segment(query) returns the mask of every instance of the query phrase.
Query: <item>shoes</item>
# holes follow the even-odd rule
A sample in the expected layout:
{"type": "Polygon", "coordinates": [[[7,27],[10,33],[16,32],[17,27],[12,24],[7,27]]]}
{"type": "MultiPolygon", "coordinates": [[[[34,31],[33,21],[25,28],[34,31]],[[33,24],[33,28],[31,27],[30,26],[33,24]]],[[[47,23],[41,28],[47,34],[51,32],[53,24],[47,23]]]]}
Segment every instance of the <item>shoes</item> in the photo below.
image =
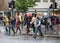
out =
{"type": "Polygon", "coordinates": [[[15,36],[15,31],[14,34],[15,36]]]}
{"type": "Polygon", "coordinates": [[[34,35],[33,38],[36,38],[34,35]]]}

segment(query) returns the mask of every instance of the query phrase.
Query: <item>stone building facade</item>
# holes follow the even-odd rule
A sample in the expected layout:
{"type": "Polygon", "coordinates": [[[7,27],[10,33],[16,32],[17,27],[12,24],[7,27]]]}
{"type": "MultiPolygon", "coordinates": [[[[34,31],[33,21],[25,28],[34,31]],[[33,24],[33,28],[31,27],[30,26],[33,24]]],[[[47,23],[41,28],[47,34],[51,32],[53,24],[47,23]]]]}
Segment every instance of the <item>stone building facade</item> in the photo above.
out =
{"type": "Polygon", "coordinates": [[[7,11],[8,9],[8,0],[0,0],[0,11],[7,11]]]}

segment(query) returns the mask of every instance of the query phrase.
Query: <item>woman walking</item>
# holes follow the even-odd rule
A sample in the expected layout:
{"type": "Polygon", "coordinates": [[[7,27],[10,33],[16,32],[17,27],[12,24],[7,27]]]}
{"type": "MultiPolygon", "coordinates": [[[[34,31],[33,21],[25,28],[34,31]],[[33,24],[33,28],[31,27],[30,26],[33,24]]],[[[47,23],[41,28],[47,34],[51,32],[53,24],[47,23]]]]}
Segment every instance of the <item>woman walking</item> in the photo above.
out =
{"type": "Polygon", "coordinates": [[[19,29],[20,33],[21,35],[20,23],[19,17],[17,15],[16,20],[16,34],[19,29]]]}

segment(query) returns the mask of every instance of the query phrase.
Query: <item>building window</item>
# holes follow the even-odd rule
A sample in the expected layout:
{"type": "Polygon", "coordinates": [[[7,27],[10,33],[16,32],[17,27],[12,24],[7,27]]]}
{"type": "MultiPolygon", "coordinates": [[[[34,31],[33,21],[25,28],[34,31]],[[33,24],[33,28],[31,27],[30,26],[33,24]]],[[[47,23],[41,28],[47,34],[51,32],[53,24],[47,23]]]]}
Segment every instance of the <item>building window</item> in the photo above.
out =
{"type": "Polygon", "coordinates": [[[50,0],[50,2],[55,2],[55,0],[50,0]]]}
{"type": "Polygon", "coordinates": [[[48,2],[48,0],[43,0],[43,2],[48,2]]]}
{"type": "Polygon", "coordinates": [[[36,0],[36,2],[41,2],[41,0],[36,0]]]}

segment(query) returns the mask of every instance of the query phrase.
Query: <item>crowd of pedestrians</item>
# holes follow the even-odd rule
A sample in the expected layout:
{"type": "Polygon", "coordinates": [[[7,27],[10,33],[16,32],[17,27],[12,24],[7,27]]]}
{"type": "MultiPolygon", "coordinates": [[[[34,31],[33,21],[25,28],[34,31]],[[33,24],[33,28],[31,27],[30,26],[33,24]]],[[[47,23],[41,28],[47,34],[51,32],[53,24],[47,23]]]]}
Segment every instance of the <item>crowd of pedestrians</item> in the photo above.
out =
{"type": "Polygon", "coordinates": [[[16,33],[17,35],[18,29],[21,35],[21,28],[23,30],[24,27],[26,30],[26,32],[27,36],[30,31],[30,28],[34,29],[33,30],[33,34],[34,32],[33,37],[36,38],[37,36],[37,32],[39,31],[40,36],[44,37],[44,35],[42,31],[42,27],[41,29],[42,26],[40,25],[44,25],[45,26],[45,30],[48,31],[48,29],[51,29],[52,32],[54,30],[53,26],[58,25],[60,24],[60,18],[55,16],[50,16],[46,18],[43,17],[43,15],[41,19],[41,14],[29,13],[24,14],[20,12],[21,13],[16,13],[16,16],[12,16],[8,18],[6,15],[4,15],[2,21],[4,25],[4,28],[6,32],[6,34],[9,34],[10,36],[10,30],[12,30],[15,36],[16,33]],[[16,31],[15,32],[15,30],[16,30],[16,31]]]}

